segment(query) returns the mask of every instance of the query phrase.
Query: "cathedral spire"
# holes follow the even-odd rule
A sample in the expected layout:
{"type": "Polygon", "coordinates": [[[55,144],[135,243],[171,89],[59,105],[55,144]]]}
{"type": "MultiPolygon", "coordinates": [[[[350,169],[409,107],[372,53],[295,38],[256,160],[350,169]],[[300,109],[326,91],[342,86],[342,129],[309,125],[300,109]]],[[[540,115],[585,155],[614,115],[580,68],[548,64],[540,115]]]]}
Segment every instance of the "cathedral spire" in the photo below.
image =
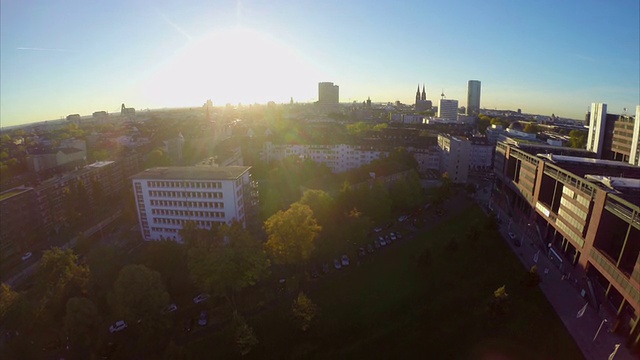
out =
{"type": "Polygon", "coordinates": [[[422,101],[426,101],[427,100],[426,97],[426,93],[425,86],[423,83],[423,86],[421,98],[422,101]]]}

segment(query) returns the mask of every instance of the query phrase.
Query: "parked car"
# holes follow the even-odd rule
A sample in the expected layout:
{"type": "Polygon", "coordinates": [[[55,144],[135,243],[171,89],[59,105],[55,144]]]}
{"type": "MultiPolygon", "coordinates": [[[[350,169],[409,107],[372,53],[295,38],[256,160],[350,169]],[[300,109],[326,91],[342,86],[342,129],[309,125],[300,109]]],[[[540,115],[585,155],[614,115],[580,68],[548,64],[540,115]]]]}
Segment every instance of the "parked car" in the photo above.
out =
{"type": "Polygon", "coordinates": [[[325,263],[322,264],[322,273],[325,274],[329,272],[329,264],[325,262],[325,263]]]}
{"type": "Polygon", "coordinates": [[[25,253],[22,257],[22,260],[25,261],[32,257],[33,254],[30,252],[25,253]]]}
{"type": "Polygon", "coordinates": [[[403,222],[409,218],[409,216],[407,215],[404,215],[400,216],[398,220],[399,222],[403,222]]]}
{"type": "Polygon", "coordinates": [[[113,333],[121,331],[127,328],[127,325],[125,321],[124,320],[120,320],[118,321],[109,327],[110,334],[111,333],[113,333]]]}
{"type": "Polygon", "coordinates": [[[381,246],[386,246],[387,244],[387,243],[384,238],[380,238],[379,241],[381,246]]]}
{"type": "Polygon", "coordinates": [[[168,313],[175,312],[177,309],[177,305],[175,304],[171,304],[163,310],[163,313],[168,313]]]}
{"type": "Polygon", "coordinates": [[[338,259],[334,259],[334,267],[337,269],[341,269],[342,266],[339,260],[338,259]]]}
{"type": "Polygon", "coordinates": [[[390,239],[394,241],[397,240],[396,234],[393,232],[392,231],[389,235],[390,239]]]}
{"type": "Polygon", "coordinates": [[[385,240],[387,244],[391,244],[392,242],[388,234],[387,236],[386,234],[385,239],[385,240]]]}
{"type": "Polygon", "coordinates": [[[358,256],[360,257],[364,257],[366,254],[366,252],[364,248],[362,247],[361,246],[358,250],[358,256]]]}
{"type": "Polygon", "coordinates": [[[194,303],[198,304],[203,302],[207,300],[208,300],[209,296],[208,294],[199,294],[193,299],[194,303]]]}
{"type": "Polygon", "coordinates": [[[378,233],[382,231],[383,229],[381,227],[377,227],[373,229],[375,233],[378,233]]]}
{"type": "Polygon", "coordinates": [[[380,244],[379,240],[374,240],[374,246],[376,249],[380,248],[381,245],[380,244]]]}
{"type": "Polygon", "coordinates": [[[209,316],[207,312],[208,311],[201,311],[201,312],[198,319],[198,325],[201,326],[206,326],[208,323],[209,316]]]}
{"type": "Polygon", "coordinates": [[[395,233],[395,234],[398,239],[402,239],[402,235],[399,231],[395,233]]]}
{"type": "Polygon", "coordinates": [[[371,244],[367,244],[366,249],[368,253],[373,253],[374,251],[374,249],[372,245],[371,244]]]}
{"type": "Polygon", "coordinates": [[[350,264],[349,259],[347,255],[342,255],[341,260],[342,267],[343,266],[348,266],[350,264]]]}

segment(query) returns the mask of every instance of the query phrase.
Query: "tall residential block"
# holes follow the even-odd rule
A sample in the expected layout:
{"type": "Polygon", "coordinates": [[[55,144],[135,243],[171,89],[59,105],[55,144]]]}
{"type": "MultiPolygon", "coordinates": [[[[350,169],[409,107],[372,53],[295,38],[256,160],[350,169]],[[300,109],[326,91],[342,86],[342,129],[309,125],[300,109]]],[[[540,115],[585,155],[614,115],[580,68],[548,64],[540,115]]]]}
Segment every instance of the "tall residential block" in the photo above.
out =
{"type": "Polygon", "coordinates": [[[339,87],[331,82],[320,82],[318,85],[318,103],[324,105],[335,105],[339,104],[339,87]]]}
{"type": "Polygon", "coordinates": [[[480,108],[481,84],[480,80],[469,80],[468,83],[467,102],[466,115],[478,115],[480,108]]]}

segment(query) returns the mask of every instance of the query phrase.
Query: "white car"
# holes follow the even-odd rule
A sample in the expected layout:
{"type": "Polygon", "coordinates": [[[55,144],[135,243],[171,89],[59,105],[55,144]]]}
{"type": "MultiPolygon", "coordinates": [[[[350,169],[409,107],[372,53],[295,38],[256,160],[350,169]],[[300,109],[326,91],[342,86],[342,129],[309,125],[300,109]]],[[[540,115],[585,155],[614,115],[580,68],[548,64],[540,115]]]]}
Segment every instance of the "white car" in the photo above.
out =
{"type": "Polygon", "coordinates": [[[393,232],[392,231],[389,235],[390,239],[393,241],[397,240],[396,234],[393,232]]]}
{"type": "Polygon", "coordinates": [[[516,236],[513,232],[509,232],[508,235],[510,238],[510,239],[514,240],[516,237],[516,236]]]}
{"type": "Polygon", "coordinates": [[[208,294],[200,294],[193,299],[194,303],[198,304],[203,302],[207,300],[208,300],[209,296],[208,294]]]}
{"type": "Polygon", "coordinates": [[[374,231],[374,232],[378,233],[382,231],[383,229],[379,227],[377,227],[373,229],[374,231]]]}
{"type": "Polygon", "coordinates": [[[25,261],[32,257],[32,253],[30,252],[25,253],[22,257],[22,260],[25,261]]]}
{"type": "Polygon", "coordinates": [[[175,304],[171,304],[163,310],[163,313],[169,313],[177,311],[177,305],[175,304]]]}
{"type": "Polygon", "coordinates": [[[409,216],[407,215],[401,215],[403,216],[399,217],[398,221],[401,222],[403,222],[409,218],[409,216]]]}
{"type": "Polygon", "coordinates": [[[341,264],[344,266],[348,266],[350,262],[349,263],[349,259],[347,255],[343,255],[341,258],[341,264]]]}
{"type": "Polygon", "coordinates": [[[127,325],[125,321],[124,320],[120,320],[118,321],[109,327],[110,334],[111,333],[118,332],[127,328],[127,325]]]}

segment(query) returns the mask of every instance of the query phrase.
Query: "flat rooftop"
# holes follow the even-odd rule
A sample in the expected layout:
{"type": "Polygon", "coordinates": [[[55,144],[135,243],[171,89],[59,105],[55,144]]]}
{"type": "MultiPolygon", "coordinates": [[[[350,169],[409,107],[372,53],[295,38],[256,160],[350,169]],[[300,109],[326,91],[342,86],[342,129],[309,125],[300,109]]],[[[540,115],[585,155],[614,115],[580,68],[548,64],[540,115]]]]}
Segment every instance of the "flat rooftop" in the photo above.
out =
{"type": "Polygon", "coordinates": [[[132,179],[160,179],[183,180],[233,180],[238,178],[251,168],[247,166],[230,166],[226,167],[204,166],[190,166],[186,167],[159,167],[148,169],[130,177],[132,179]]]}
{"type": "Polygon", "coordinates": [[[32,190],[32,188],[19,187],[17,188],[13,188],[0,193],[0,201],[2,201],[14,196],[30,190],[32,190]]]}

